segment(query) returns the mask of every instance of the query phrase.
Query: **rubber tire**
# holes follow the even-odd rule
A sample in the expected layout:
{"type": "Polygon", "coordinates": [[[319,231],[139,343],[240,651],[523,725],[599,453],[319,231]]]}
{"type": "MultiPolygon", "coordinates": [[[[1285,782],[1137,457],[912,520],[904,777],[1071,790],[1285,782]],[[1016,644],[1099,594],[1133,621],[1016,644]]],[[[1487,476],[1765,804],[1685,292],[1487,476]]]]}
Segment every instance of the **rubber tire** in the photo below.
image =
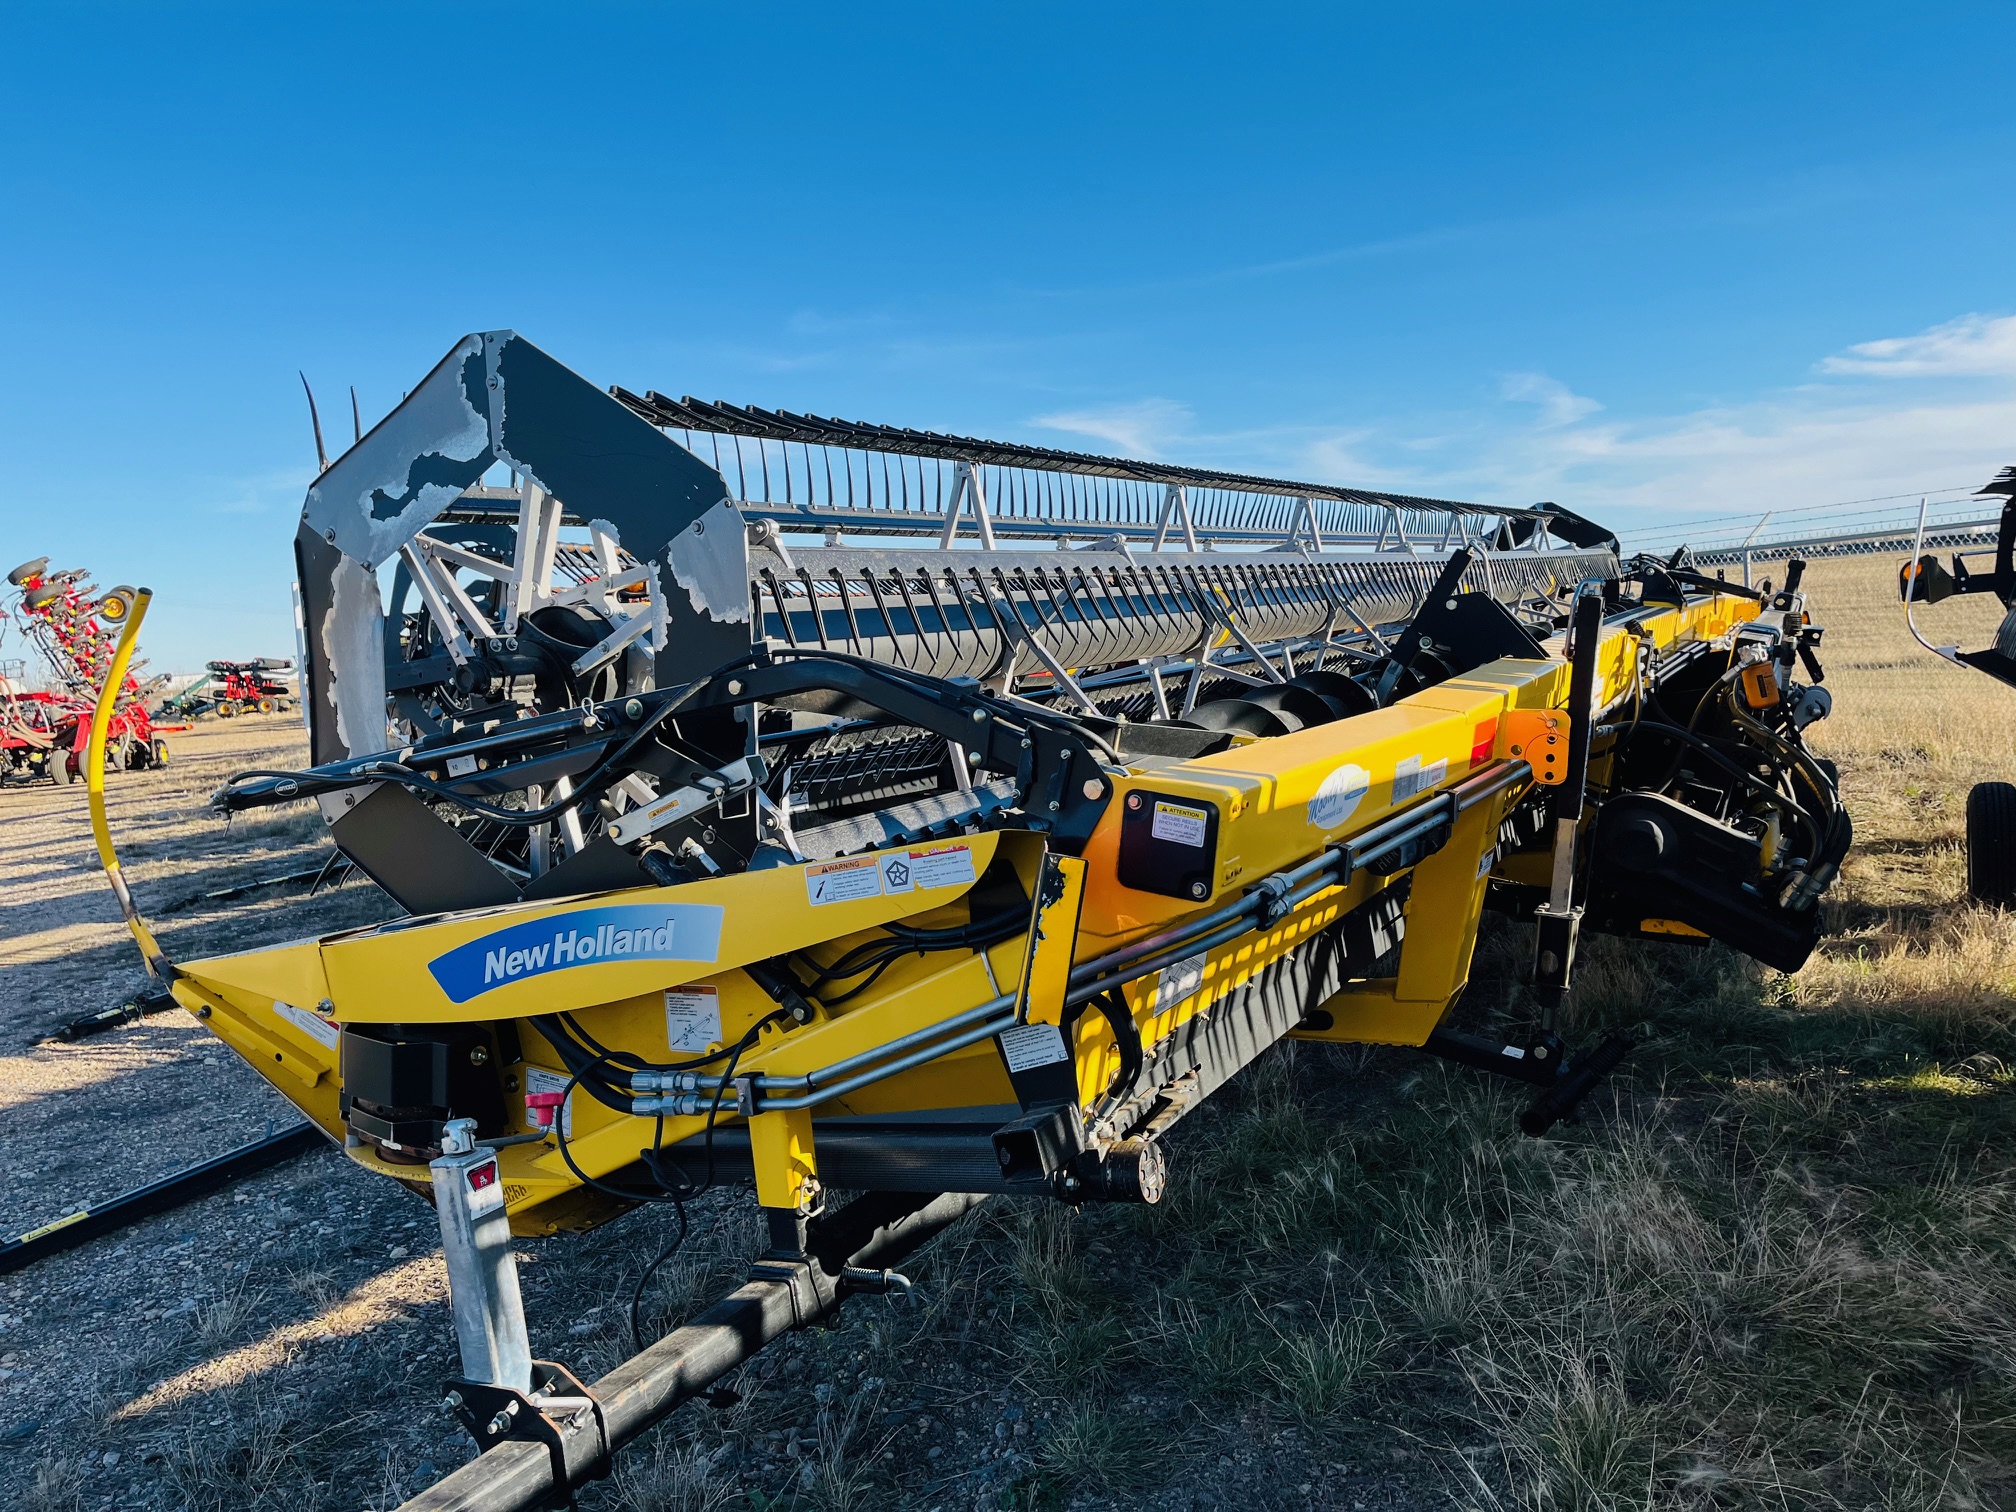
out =
{"type": "Polygon", "coordinates": [[[1976,784],[1969,792],[1966,813],[1968,893],[1978,901],[2000,907],[2016,906],[2016,785],[2004,781],[1976,784]]]}
{"type": "Polygon", "coordinates": [[[61,774],[57,779],[62,785],[71,785],[83,780],[81,759],[74,758],[70,753],[65,753],[55,763],[56,771],[61,774]]]}
{"type": "Polygon", "coordinates": [[[276,710],[272,699],[262,697],[258,703],[258,712],[263,715],[270,715],[276,710]]]}
{"type": "Polygon", "coordinates": [[[170,758],[168,743],[163,738],[155,737],[151,743],[151,766],[155,768],[164,768],[169,764],[170,758]]]}

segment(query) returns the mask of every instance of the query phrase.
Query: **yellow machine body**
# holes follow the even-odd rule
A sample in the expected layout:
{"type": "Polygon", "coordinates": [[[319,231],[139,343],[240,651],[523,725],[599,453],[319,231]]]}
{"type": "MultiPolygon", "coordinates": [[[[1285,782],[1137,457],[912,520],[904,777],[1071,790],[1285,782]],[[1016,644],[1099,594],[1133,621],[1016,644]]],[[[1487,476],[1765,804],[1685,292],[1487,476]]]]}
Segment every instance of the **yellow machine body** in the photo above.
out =
{"type": "MultiPolygon", "coordinates": [[[[180,963],[173,995],[335,1139],[341,1140],[339,1024],[501,1023],[565,1011],[598,1044],[663,1063],[673,1008],[699,995],[719,1012],[721,1050],[777,1007],[744,967],[794,950],[826,964],[894,922],[925,928],[964,923],[973,886],[997,859],[1010,863],[1039,910],[1032,933],[980,950],[900,957],[866,991],[802,1024],[773,1022],[734,1064],[738,1073],[796,1077],[858,1057],[1010,994],[1029,1024],[1059,1023],[1070,969],[1234,900],[1249,886],[1485,773],[1516,777],[1457,817],[1444,844],[1401,874],[1363,874],[1302,901],[1283,917],[1215,948],[1181,981],[1159,971],[1125,984],[1124,1002],[1149,1050],[1305,940],[1407,875],[1403,936],[1392,976],[1353,981],[1294,1032],[1309,1039],[1420,1046],[1466,984],[1488,881],[1507,872],[1497,850],[1501,821],[1532,786],[1522,743],[1550,737],[1541,713],[1568,705],[1568,664],[1561,659],[1496,661],[1366,714],[1280,736],[1246,739],[1202,759],[1135,758],[1112,778],[1115,799],[1081,857],[1048,858],[1062,887],[1038,891],[1047,851],[1041,834],[986,831],[854,857],[535,904],[412,918],[264,950],[180,963]],[[1215,813],[1217,862],[1207,897],[1171,898],[1121,886],[1116,867],[1123,814],[1143,802],[1164,804],[1175,825],[1215,813]]],[[[744,1121],[732,1089],[709,1095],[700,1111],[657,1119],[616,1112],[575,1089],[564,1111],[565,1151],[552,1134],[499,1149],[508,1210],[517,1233],[585,1227],[621,1209],[574,1173],[601,1179],[662,1148],[744,1121]]],[[[990,1036],[811,1107],[757,1112],[745,1121],[759,1198],[766,1208],[802,1208],[817,1191],[821,1119],[1016,1105],[1004,1059],[990,1036]]],[[[1598,710],[1633,698],[1643,650],[1722,640],[1759,606],[1735,596],[1702,596],[1606,625],[1596,666],[1598,710]]],[[[499,1068],[515,1132],[537,1135],[523,1096],[566,1083],[566,1069],[541,1037],[515,1036],[522,1058],[499,1068]]],[[[1115,1077],[1120,1049],[1106,1018],[1080,1016],[1068,1049],[1082,1101],[1091,1105],[1115,1077]]],[[[352,1159],[408,1183],[425,1180],[425,1164],[403,1164],[351,1140],[352,1159]]],[[[1601,781],[1606,746],[1592,747],[1592,777],[1601,781]]]]}

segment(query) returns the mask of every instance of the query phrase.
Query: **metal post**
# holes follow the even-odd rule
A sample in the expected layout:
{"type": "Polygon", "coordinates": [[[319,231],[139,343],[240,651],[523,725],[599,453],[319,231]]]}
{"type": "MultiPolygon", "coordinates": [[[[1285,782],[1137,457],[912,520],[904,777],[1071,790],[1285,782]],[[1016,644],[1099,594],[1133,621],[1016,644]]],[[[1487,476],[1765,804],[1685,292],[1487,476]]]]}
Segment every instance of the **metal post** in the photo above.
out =
{"type": "Polygon", "coordinates": [[[444,1128],[443,1155],[430,1164],[464,1378],[526,1394],[532,1390],[531,1358],[496,1151],[475,1147],[475,1121],[455,1118],[444,1128]]]}

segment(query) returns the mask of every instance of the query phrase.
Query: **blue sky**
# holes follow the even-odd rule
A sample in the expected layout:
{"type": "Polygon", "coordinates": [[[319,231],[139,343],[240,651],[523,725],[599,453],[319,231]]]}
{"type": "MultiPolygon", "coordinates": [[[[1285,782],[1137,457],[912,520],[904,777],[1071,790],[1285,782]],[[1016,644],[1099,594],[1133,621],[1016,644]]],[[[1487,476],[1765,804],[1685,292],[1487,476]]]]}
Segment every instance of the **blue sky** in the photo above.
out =
{"type": "Polygon", "coordinates": [[[48,553],[161,593],[148,641],[157,668],[291,649],[289,540],[313,460],[296,368],[314,380],[332,436],[347,435],[347,384],[374,420],[464,331],[513,326],[598,383],[1513,503],[1550,497],[1620,526],[1976,484],[2016,452],[2016,131],[2005,105],[2016,9],[1993,6],[710,6],[36,6],[0,5],[0,563],[48,553]]]}

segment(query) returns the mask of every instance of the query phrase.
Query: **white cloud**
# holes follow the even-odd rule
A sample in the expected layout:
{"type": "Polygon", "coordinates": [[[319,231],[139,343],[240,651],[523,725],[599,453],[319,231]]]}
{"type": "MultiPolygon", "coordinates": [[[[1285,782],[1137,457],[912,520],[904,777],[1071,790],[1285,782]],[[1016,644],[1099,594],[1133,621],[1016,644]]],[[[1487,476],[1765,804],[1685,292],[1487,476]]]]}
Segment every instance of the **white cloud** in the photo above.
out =
{"type": "Polygon", "coordinates": [[[1860,501],[1909,495],[1882,507],[1894,514],[1913,510],[1918,493],[1967,495],[2016,458],[2016,318],[1969,315],[1913,335],[1867,341],[1820,360],[1802,380],[1736,400],[1693,409],[1622,415],[1540,371],[1504,375],[1497,402],[1466,413],[1390,418],[1349,428],[1310,426],[1210,433],[1180,401],[1156,398],[1042,416],[1035,424],[1088,436],[1128,454],[1279,476],[1509,504],[1554,500],[1625,532],[1659,526],[1694,534],[1690,520],[1843,504],[1806,521],[1867,523],[1860,501]],[[1904,376],[1945,380],[1901,389],[1893,380],[1904,376]]]}
{"type": "Polygon", "coordinates": [[[1596,400],[1575,394],[1568,386],[1542,373],[1524,372],[1506,375],[1501,383],[1501,396],[1508,401],[1536,404],[1541,410],[1541,424],[1549,429],[1575,423],[1602,409],[1603,405],[1596,400]]]}
{"type": "Polygon", "coordinates": [[[1180,440],[1194,440],[1192,411],[1182,403],[1160,398],[1150,398],[1132,402],[1076,411],[1060,412],[1037,417],[1031,423],[1043,427],[1091,437],[1116,447],[1125,454],[1142,459],[1161,458],[1164,448],[1180,440]]]}
{"type": "Polygon", "coordinates": [[[1970,313],[1912,336],[1879,339],[1851,346],[1846,353],[1828,357],[1819,365],[1822,373],[1887,377],[1941,377],[2016,376],[2016,316],[1990,317],[1970,313]]]}

